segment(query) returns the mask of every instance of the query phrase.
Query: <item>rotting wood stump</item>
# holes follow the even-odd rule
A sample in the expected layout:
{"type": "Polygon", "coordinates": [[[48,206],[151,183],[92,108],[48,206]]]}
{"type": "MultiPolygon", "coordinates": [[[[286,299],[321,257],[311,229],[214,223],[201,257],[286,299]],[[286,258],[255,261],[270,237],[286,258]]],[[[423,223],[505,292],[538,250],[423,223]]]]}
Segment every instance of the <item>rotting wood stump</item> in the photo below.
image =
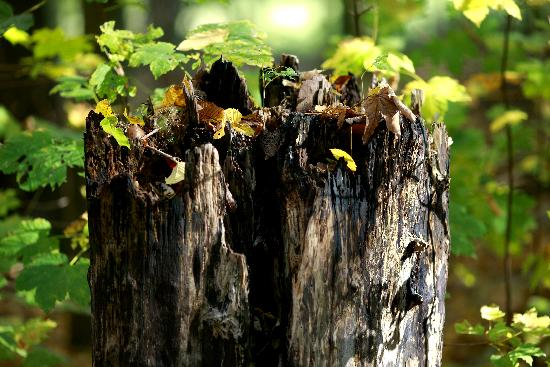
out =
{"type": "MultiPolygon", "coordinates": [[[[353,132],[357,127],[319,113],[295,112],[296,105],[304,102],[304,94],[273,81],[269,95],[271,106],[277,101],[281,106],[262,110],[263,122],[254,138],[245,137],[227,126],[224,138],[212,140],[213,132],[199,120],[197,95],[224,108],[239,108],[244,115],[251,106],[245,85],[230,64],[220,60],[193,82],[200,93],[184,82],[185,106],[154,109],[146,119],[145,132],[153,130],[160,114],[169,121],[167,129],[149,138],[147,143],[186,162],[185,180],[170,187],[162,183],[171,171],[164,158],[134,139],[130,150],[119,145],[98,126],[103,116],[90,112],[85,137],[86,173],[91,265],[89,275],[92,303],[93,366],[440,366],[449,244],[448,219],[448,182],[449,166],[447,132],[440,124],[428,135],[421,120],[400,119],[400,138],[380,123],[367,144],[362,144],[362,136],[353,132]],[[330,147],[351,151],[358,168],[352,173],[342,161],[330,163],[330,147]]],[[[314,105],[339,100],[357,104],[358,92],[353,79],[343,93],[336,97],[319,90],[305,97],[314,105]]]]}

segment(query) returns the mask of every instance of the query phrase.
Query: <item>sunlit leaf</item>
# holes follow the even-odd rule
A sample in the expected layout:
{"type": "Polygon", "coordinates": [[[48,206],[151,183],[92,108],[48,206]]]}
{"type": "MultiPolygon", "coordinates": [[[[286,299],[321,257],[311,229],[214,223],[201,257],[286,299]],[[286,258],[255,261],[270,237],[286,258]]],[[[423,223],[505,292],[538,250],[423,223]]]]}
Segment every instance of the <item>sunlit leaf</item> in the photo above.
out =
{"type": "Polygon", "coordinates": [[[165,183],[169,185],[175,184],[185,179],[185,167],[186,163],[184,162],[180,162],[178,161],[175,166],[172,170],[171,174],[165,179],[165,183]]]}
{"type": "Polygon", "coordinates": [[[331,152],[335,159],[337,160],[341,158],[345,160],[347,166],[351,171],[355,172],[357,168],[357,166],[355,162],[351,156],[346,152],[342,150],[338,149],[330,149],[331,152]]]}
{"type": "Polygon", "coordinates": [[[513,126],[519,124],[524,121],[527,120],[528,116],[524,111],[518,110],[508,110],[498,117],[491,122],[490,127],[491,132],[497,132],[503,128],[507,125],[513,126]]]}
{"type": "Polygon", "coordinates": [[[105,117],[109,117],[114,116],[111,106],[108,100],[102,100],[97,103],[95,108],[94,111],[101,114],[105,117]]]}
{"type": "Polygon", "coordinates": [[[183,107],[187,106],[186,105],[185,97],[182,86],[172,85],[165,91],[161,106],[164,107],[174,106],[183,107]]]}
{"type": "Polygon", "coordinates": [[[530,366],[534,363],[533,357],[547,357],[543,350],[539,347],[534,345],[528,344],[523,344],[518,346],[513,350],[508,353],[508,356],[514,365],[515,366],[520,364],[516,364],[518,360],[522,360],[530,366]]]}
{"type": "Polygon", "coordinates": [[[513,322],[519,326],[526,332],[541,331],[546,332],[550,334],[550,316],[538,316],[536,308],[532,308],[522,314],[514,314],[513,318],[513,322]]]}
{"type": "Polygon", "coordinates": [[[173,44],[166,42],[155,42],[138,46],[135,51],[131,56],[129,60],[129,65],[134,67],[141,65],[148,65],[155,79],[162,75],[163,75],[188,61],[188,58],[184,55],[175,52],[175,47],[173,44]]]}
{"type": "Polygon", "coordinates": [[[505,315],[505,313],[501,311],[499,307],[497,306],[486,306],[486,305],[481,307],[480,312],[483,319],[491,321],[497,320],[503,318],[505,315]]]}
{"type": "Polygon", "coordinates": [[[49,29],[51,28],[42,28],[33,32],[30,38],[33,44],[33,55],[36,59],[53,58],[58,57],[62,60],[67,61],[73,60],[78,54],[89,52],[93,50],[92,44],[87,36],[67,37],[61,28],[49,29]]]}
{"type": "Polygon", "coordinates": [[[9,42],[14,45],[19,44],[27,44],[30,40],[30,36],[27,32],[16,27],[12,27],[5,31],[3,35],[5,39],[9,42]]]}
{"type": "Polygon", "coordinates": [[[471,99],[463,85],[459,84],[456,80],[449,77],[436,76],[431,78],[428,82],[421,80],[414,80],[405,85],[403,92],[410,100],[410,95],[414,89],[419,89],[424,91],[424,101],[422,107],[422,114],[426,121],[435,121],[437,118],[442,119],[448,108],[448,102],[453,102],[462,103],[469,102],[471,99]]]}
{"type": "Polygon", "coordinates": [[[514,0],[452,0],[455,8],[463,13],[465,17],[470,20],[479,27],[488,14],[490,10],[503,10],[511,16],[519,20],[522,20],[520,9],[514,0]]]}
{"type": "Polygon", "coordinates": [[[218,28],[216,29],[211,29],[200,32],[192,32],[188,38],[183,41],[178,45],[177,50],[182,51],[197,50],[201,50],[208,46],[212,44],[224,42],[229,34],[229,30],[222,28],[218,28]]]}
{"type": "Polygon", "coordinates": [[[140,126],[144,126],[145,123],[141,117],[130,114],[127,113],[127,109],[125,109],[123,114],[126,119],[132,124],[135,124],[140,126]]]}
{"type": "Polygon", "coordinates": [[[262,67],[272,66],[273,60],[271,49],[265,42],[266,37],[264,33],[258,31],[254,25],[250,22],[245,20],[231,22],[201,25],[192,31],[187,35],[188,42],[184,41],[178,46],[177,50],[195,50],[203,52],[203,60],[208,67],[221,56],[232,63],[237,66],[248,65],[262,67]]]}
{"type": "Polygon", "coordinates": [[[124,146],[130,149],[130,144],[128,139],[122,130],[117,126],[118,120],[116,116],[110,116],[104,118],[100,123],[100,125],[105,132],[106,133],[114,137],[117,142],[120,146],[124,146]]]}

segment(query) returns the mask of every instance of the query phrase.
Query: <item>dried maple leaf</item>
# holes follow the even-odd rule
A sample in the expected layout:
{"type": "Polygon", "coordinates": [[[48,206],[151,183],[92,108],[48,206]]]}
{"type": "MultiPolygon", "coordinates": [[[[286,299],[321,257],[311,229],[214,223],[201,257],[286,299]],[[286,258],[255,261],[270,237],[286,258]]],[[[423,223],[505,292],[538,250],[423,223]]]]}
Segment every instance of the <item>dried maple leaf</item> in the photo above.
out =
{"type": "Polygon", "coordinates": [[[167,107],[172,106],[185,107],[186,105],[182,86],[172,85],[166,91],[162,102],[161,107],[167,107]]]}
{"type": "Polygon", "coordinates": [[[200,108],[198,112],[200,122],[204,123],[208,125],[212,128],[214,128],[219,125],[223,121],[224,113],[224,109],[214,104],[214,103],[202,100],[198,102],[200,108]]]}
{"type": "Polygon", "coordinates": [[[387,128],[400,138],[401,135],[399,113],[403,114],[408,120],[415,121],[416,117],[409,108],[404,105],[398,98],[391,87],[385,82],[380,82],[378,86],[370,90],[365,102],[366,118],[366,123],[363,135],[363,143],[366,144],[380,122],[381,116],[386,123],[387,128]]]}

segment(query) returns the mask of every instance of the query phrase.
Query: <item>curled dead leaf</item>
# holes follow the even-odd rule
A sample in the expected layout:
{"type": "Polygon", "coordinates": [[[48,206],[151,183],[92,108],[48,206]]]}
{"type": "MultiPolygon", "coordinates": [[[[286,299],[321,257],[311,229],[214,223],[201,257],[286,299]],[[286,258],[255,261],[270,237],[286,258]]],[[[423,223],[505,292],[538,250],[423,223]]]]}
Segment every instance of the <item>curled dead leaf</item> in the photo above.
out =
{"type": "Polygon", "coordinates": [[[162,102],[161,107],[177,106],[178,107],[185,107],[186,104],[182,86],[172,85],[166,91],[162,102]]]}

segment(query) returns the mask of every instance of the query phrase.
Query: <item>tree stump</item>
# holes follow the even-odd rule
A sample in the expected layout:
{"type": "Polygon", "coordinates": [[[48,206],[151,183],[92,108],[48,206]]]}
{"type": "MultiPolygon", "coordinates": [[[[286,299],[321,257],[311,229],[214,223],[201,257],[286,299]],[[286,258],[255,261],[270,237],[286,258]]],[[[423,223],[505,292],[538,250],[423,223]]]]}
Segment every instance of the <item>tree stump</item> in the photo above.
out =
{"type": "MultiPolygon", "coordinates": [[[[170,172],[164,159],[134,139],[131,150],[120,146],[100,129],[101,114],[89,113],[85,138],[87,195],[90,239],[93,357],[94,366],[440,366],[449,244],[448,219],[448,146],[445,126],[438,125],[427,135],[421,119],[411,122],[401,117],[401,138],[379,125],[368,144],[362,144],[361,137],[351,133],[352,125],[339,128],[336,119],[275,108],[268,109],[272,116],[260,134],[251,140],[228,128],[225,137],[215,141],[199,122],[193,89],[184,83],[186,107],[172,109],[173,121],[168,131],[149,138],[149,144],[186,161],[185,181],[169,187],[162,182],[170,172]],[[358,167],[353,173],[341,161],[326,164],[330,147],[351,151],[358,167]]],[[[203,76],[217,97],[234,92],[233,98],[224,98],[229,107],[249,109],[248,95],[237,73],[203,76]]],[[[146,121],[145,131],[151,131],[155,117],[153,113],[146,121]]],[[[227,65],[212,70],[231,70],[227,65]]]]}

